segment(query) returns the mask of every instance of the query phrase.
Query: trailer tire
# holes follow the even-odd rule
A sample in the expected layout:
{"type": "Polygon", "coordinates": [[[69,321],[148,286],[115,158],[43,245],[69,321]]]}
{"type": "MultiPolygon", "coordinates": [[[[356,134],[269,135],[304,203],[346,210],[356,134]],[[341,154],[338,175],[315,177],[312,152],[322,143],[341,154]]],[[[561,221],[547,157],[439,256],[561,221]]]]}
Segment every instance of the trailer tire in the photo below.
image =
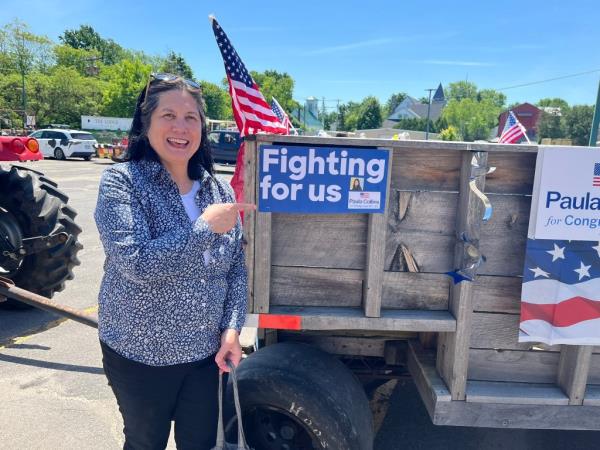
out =
{"type": "MultiPolygon", "coordinates": [[[[237,373],[244,426],[249,446],[260,450],[285,449],[294,450],[317,449],[340,450],[371,450],[373,445],[373,423],[368,401],[361,385],[348,368],[332,356],[314,347],[305,344],[286,342],[268,346],[252,354],[239,365],[237,373]]],[[[232,405],[232,388],[228,388],[227,416],[231,418],[227,423],[227,435],[235,440],[237,427],[232,405]]]]}
{"type": "MultiPolygon", "coordinates": [[[[37,253],[30,254],[25,256],[16,272],[9,275],[17,286],[51,298],[55,292],[63,290],[65,281],[73,278],[73,268],[81,263],[76,256],[82,246],[77,239],[82,229],[75,223],[76,210],[67,205],[68,196],[57,188],[55,183],[47,178],[41,173],[26,167],[18,166],[0,166],[0,206],[6,210],[15,218],[23,238],[47,235],[65,231],[69,236],[67,241],[37,253]]],[[[0,304],[10,308],[19,309],[30,308],[26,304],[9,299],[0,304]]]]}

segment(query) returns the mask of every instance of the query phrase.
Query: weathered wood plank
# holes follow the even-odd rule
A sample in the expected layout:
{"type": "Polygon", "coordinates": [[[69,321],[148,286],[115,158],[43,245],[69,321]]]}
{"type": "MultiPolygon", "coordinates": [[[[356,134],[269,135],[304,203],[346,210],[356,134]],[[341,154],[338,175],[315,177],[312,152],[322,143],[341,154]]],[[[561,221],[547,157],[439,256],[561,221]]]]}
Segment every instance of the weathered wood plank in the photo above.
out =
{"type": "Polygon", "coordinates": [[[569,430],[600,430],[600,422],[598,418],[600,408],[596,406],[581,406],[577,407],[561,405],[524,405],[489,403],[479,403],[451,401],[453,402],[438,402],[431,420],[437,425],[500,428],[507,428],[569,430]]]}
{"type": "Polygon", "coordinates": [[[494,209],[491,219],[482,226],[481,233],[481,252],[487,257],[487,261],[478,273],[489,275],[522,276],[530,212],[531,198],[522,196],[488,194],[488,197],[494,209]]]}
{"type": "MultiPolygon", "coordinates": [[[[382,298],[382,286],[385,258],[385,246],[387,227],[387,216],[390,203],[388,199],[384,213],[376,214],[369,214],[368,221],[366,258],[363,288],[363,306],[366,317],[379,317],[381,309],[382,298]]],[[[386,192],[390,193],[391,167],[393,163],[393,154],[391,150],[387,149],[388,153],[388,160],[386,192]]]]}
{"type": "MultiPolygon", "coordinates": [[[[450,290],[449,309],[457,321],[456,331],[452,333],[443,333],[438,338],[437,369],[449,388],[453,400],[464,400],[466,393],[469,342],[471,335],[472,305],[473,283],[469,282],[454,283],[450,290]]],[[[480,166],[485,167],[487,163],[487,153],[476,155],[470,152],[464,152],[462,156],[462,162],[459,201],[456,216],[456,235],[467,234],[471,244],[467,244],[462,241],[456,241],[453,270],[467,266],[469,262],[468,246],[478,247],[480,226],[483,214],[483,206],[480,200],[470,188],[469,184],[474,174],[475,168],[471,161],[477,159],[480,166]]],[[[485,184],[485,175],[476,178],[477,188],[482,191],[485,184]]]]}
{"type": "MultiPolygon", "coordinates": [[[[400,219],[399,192],[395,191],[396,201],[391,198],[386,245],[386,258],[385,266],[387,270],[403,270],[403,264],[398,264],[398,248],[402,243],[409,249],[421,271],[439,273],[444,273],[453,269],[454,248],[456,241],[454,222],[458,203],[458,195],[454,193],[434,192],[413,192],[406,210],[400,219]]],[[[487,257],[486,263],[482,265],[478,273],[482,275],[494,275],[517,276],[522,274],[527,230],[529,217],[530,197],[489,194],[489,198],[494,208],[492,218],[482,226],[480,241],[482,253],[487,257]]]]}
{"type": "Polygon", "coordinates": [[[365,317],[361,309],[353,308],[272,306],[270,312],[271,314],[282,315],[301,316],[301,330],[363,330],[372,332],[379,331],[438,331],[451,332],[455,330],[456,320],[446,311],[393,310],[382,310],[380,318],[373,318],[365,317]]]}
{"type": "Polygon", "coordinates": [[[482,275],[477,277],[476,281],[473,285],[473,309],[477,312],[499,312],[516,314],[520,314],[520,298],[521,294],[522,278],[518,277],[490,276],[486,276],[482,275]]]}
{"type": "Polygon", "coordinates": [[[588,384],[595,384],[600,385],[600,354],[593,353],[591,357],[588,384]]]}
{"type": "Polygon", "coordinates": [[[399,272],[385,272],[383,278],[382,307],[394,309],[414,309],[437,310],[448,310],[448,300],[450,279],[447,275],[423,273],[399,272]]]}
{"type": "Polygon", "coordinates": [[[592,346],[571,346],[563,345],[560,352],[560,357],[557,378],[557,383],[563,390],[569,399],[569,404],[574,405],[583,405],[592,352],[592,346]]]}
{"type": "Polygon", "coordinates": [[[496,170],[486,176],[486,184],[485,193],[520,194],[531,195],[532,192],[536,160],[536,153],[492,152],[488,156],[488,165],[491,167],[496,167],[496,170]]]}
{"type": "Polygon", "coordinates": [[[486,381],[469,381],[467,385],[467,393],[466,402],[530,405],[568,405],[568,399],[557,386],[550,384],[527,383],[490,382],[486,381]]]}
{"type": "Polygon", "coordinates": [[[393,189],[421,191],[458,191],[460,174],[461,160],[460,152],[449,150],[439,150],[431,154],[424,153],[417,150],[395,149],[393,155],[391,185],[393,189]]]}
{"type": "Polygon", "coordinates": [[[424,349],[418,341],[414,340],[409,340],[407,360],[407,365],[410,373],[416,385],[422,399],[431,417],[433,417],[437,402],[450,402],[451,398],[450,394],[444,382],[437,372],[435,366],[435,353],[424,349]]]}
{"type": "Polygon", "coordinates": [[[600,422],[597,418],[600,408],[593,406],[583,406],[577,407],[561,405],[533,405],[490,403],[478,403],[462,401],[451,401],[449,395],[443,396],[435,396],[429,386],[435,383],[439,386],[441,380],[435,369],[435,358],[430,351],[427,357],[419,356],[415,358],[415,352],[411,351],[414,345],[413,341],[409,341],[408,367],[434,424],[439,425],[502,428],[551,429],[579,429],[600,430],[600,422]]]}
{"type": "MultiPolygon", "coordinates": [[[[245,252],[246,264],[248,275],[248,302],[247,311],[251,313],[254,309],[254,285],[255,227],[256,215],[255,211],[245,211],[243,226],[244,228],[244,236],[246,240],[245,252]]],[[[245,143],[244,160],[244,174],[254,174],[256,170],[256,166],[257,150],[256,141],[253,141],[245,143]]],[[[244,176],[244,201],[256,204],[256,191],[255,176],[244,176]]]]}
{"type": "MultiPolygon", "coordinates": [[[[271,225],[271,213],[260,213],[256,210],[255,214],[254,247],[254,293],[253,312],[258,313],[269,313],[270,289],[271,257],[272,240],[271,225]]],[[[259,179],[259,173],[260,169],[259,164],[254,163],[254,172],[255,179],[259,179]]],[[[255,198],[259,198],[257,182],[255,184],[255,198]]]]}
{"type": "Polygon", "coordinates": [[[593,385],[591,384],[587,386],[583,404],[585,406],[593,406],[600,407],[600,385],[593,385]]]}
{"type": "Polygon", "coordinates": [[[350,307],[360,307],[362,302],[363,271],[358,270],[288,267],[272,266],[271,279],[271,306],[327,306],[350,307]]]}
{"type": "MultiPolygon", "coordinates": [[[[318,267],[364,269],[366,257],[367,216],[358,214],[341,215],[301,215],[272,213],[272,256],[273,264],[284,266],[318,267]]],[[[454,225],[458,195],[454,193],[432,192],[413,192],[403,219],[399,220],[399,191],[391,191],[389,201],[388,226],[385,247],[385,270],[408,270],[404,257],[398,250],[402,243],[409,250],[421,272],[444,273],[453,269],[453,251],[456,241],[454,225]],[[403,262],[399,266],[397,258],[402,258],[403,262]]],[[[522,196],[489,195],[495,210],[492,219],[481,228],[481,250],[487,257],[487,262],[480,267],[479,275],[517,276],[522,275],[530,199],[522,196]]]]}
{"type": "Polygon", "coordinates": [[[287,332],[279,331],[279,342],[286,341],[301,342],[313,345],[329,353],[339,355],[374,357],[383,357],[386,339],[382,338],[365,338],[342,336],[336,336],[312,334],[305,332],[287,332]]]}
{"type": "Polygon", "coordinates": [[[540,383],[555,383],[558,367],[559,353],[535,350],[525,351],[518,351],[486,349],[469,349],[468,380],[540,383]]]}
{"type": "Polygon", "coordinates": [[[523,343],[518,343],[518,335],[520,316],[515,314],[474,313],[474,317],[471,329],[471,348],[491,349],[522,350],[528,350],[532,348],[539,348],[550,351],[560,351],[560,346],[550,346],[543,344],[527,342],[523,343]]]}
{"type": "Polygon", "coordinates": [[[284,214],[272,213],[272,263],[281,266],[325,267],[334,268],[358,269],[363,270],[365,266],[366,256],[367,215],[363,214],[333,215],[312,215],[284,214]]]}
{"type": "Polygon", "coordinates": [[[516,350],[527,350],[533,346],[531,343],[518,343],[518,337],[520,316],[512,314],[474,313],[474,319],[472,323],[470,348],[484,348],[516,350]]]}
{"type": "Polygon", "coordinates": [[[312,137],[308,138],[303,136],[259,134],[247,137],[247,139],[254,139],[260,143],[265,143],[307,145],[319,145],[323,146],[330,145],[341,146],[374,147],[390,147],[396,149],[421,150],[425,153],[430,152],[434,153],[441,150],[465,151],[475,151],[519,153],[537,153],[538,145],[518,145],[466,142],[452,142],[430,141],[406,140],[376,139],[329,137],[312,137]]]}

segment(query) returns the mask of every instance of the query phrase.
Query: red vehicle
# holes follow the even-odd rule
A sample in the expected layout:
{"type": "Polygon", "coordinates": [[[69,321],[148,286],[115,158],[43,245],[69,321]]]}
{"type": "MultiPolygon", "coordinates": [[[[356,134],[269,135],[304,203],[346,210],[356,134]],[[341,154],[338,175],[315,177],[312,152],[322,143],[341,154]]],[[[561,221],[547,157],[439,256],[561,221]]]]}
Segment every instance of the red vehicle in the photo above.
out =
{"type": "Polygon", "coordinates": [[[28,137],[0,136],[0,161],[17,161],[21,162],[25,161],[42,160],[43,156],[39,150],[39,145],[36,139],[28,137]]]}

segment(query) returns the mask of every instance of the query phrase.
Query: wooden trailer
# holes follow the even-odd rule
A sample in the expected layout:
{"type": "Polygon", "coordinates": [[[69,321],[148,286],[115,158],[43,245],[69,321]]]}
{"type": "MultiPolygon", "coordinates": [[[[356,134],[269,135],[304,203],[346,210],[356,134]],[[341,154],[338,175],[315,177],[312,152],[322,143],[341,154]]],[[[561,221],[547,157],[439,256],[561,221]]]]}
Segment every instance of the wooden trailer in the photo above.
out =
{"type": "MultiPolygon", "coordinates": [[[[312,215],[248,212],[245,221],[249,275],[249,322],[266,331],[266,342],[306,343],[344,357],[378,357],[390,365],[407,367],[435,424],[468,426],[599,430],[600,426],[600,354],[591,346],[544,346],[518,342],[521,285],[537,150],[537,145],[506,145],[448,142],[382,140],[261,135],[246,137],[245,178],[246,201],[257,202],[257,151],[260,146],[273,144],[312,147],[377,148],[389,151],[387,210],[385,214],[312,215]],[[486,256],[474,280],[455,283],[447,273],[476,264],[481,254],[486,256]],[[485,203],[478,190],[482,191],[493,207],[492,217],[484,223],[485,203]]],[[[297,361],[302,361],[301,352],[293,354],[297,361]]],[[[322,448],[339,448],[330,443],[322,448]]]]}

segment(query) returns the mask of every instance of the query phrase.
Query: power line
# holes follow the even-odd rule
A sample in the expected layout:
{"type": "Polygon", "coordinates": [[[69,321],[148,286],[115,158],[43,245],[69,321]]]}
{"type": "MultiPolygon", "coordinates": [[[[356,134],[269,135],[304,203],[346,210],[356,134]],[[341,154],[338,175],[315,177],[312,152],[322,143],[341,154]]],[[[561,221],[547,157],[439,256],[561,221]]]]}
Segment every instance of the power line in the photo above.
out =
{"type": "Polygon", "coordinates": [[[600,72],[600,69],[591,70],[572,74],[551,78],[537,81],[510,86],[497,89],[495,89],[499,91],[523,87],[559,80],[584,75],[597,72],[600,72]]]}

